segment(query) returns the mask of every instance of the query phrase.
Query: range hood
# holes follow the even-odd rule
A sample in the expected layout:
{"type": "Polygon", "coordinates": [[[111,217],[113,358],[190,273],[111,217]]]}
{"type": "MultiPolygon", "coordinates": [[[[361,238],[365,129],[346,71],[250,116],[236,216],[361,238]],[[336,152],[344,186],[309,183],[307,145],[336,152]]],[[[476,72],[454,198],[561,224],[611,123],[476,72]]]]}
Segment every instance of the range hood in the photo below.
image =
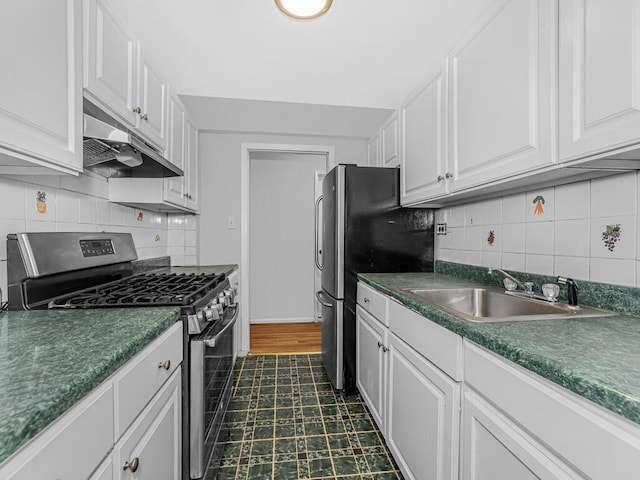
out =
{"type": "Polygon", "coordinates": [[[134,135],[123,129],[106,122],[85,111],[84,116],[83,149],[83,164],[84,168],[107,178],[118,177],[153,178],[184,176],[183,171],[163,157],[161,153],[134,135]]]}

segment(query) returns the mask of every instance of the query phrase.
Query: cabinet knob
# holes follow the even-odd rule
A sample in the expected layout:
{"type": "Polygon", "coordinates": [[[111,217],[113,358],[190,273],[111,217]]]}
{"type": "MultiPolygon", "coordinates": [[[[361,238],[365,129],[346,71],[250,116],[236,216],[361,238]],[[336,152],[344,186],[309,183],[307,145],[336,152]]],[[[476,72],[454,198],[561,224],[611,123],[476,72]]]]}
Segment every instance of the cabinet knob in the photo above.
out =
{"type": "Polygon", "coordinates": [[[370,300],[366,297],[364,297],[364,303],[369,303],[370,300]]]}
{"type": "Polygon", "coordinates": [[[158,368],[162,368],[169,371],[171,364],[170,360],[166,360],[165,362],[161,362],[158,364],[158,368]]]}
{"type": "Polygon", "coordinates": [[[148,114],[145,113],[143,116],[142,114],[140,118],[143,120],[147,121],[148,119],[148,114]]]}
{"type": "Polygon", "coordinates": [[[448,171],[445,175],[446,178],[449,179],[447,178],[452,178],[453,176],[453,174],[449,172],[448,171]]]}
{"type": "Polygon", "coordinates": [[[132,109],[134,113],[140,114],[141,112],[141,108],[138,106],[132,109]]]}
{"type": "Polygon", "coordinates": [[[128,469],[132,472],[136,472],[139,466],[139,459],[140,458],[136,457],[130,462],[125,462],[123,467],[123,471],[128,469]]]}
{"type": "Polygon", "coordinates": [[[439,182],[443,181],[444,179],[445,178],[441,175],[438,175],[437,180],[439,182]]]}
{"type": "Polygon", "coordinates": [[[379,348],[383,346],[381,342],[378,341],[377,343],[378,347],[379,348]]]}

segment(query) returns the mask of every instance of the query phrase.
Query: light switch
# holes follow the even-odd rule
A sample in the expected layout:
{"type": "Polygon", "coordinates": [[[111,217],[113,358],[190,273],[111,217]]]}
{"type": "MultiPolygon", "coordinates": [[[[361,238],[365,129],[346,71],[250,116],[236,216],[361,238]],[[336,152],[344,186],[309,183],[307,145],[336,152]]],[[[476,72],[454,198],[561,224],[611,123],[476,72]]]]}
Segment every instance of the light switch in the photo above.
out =
{"type": "Polygon", "coordinates": [[[230,229],[235,229],[236,227],[236,221],[235,216],[228,216],[227,223],[227,228],[230,229]]]}

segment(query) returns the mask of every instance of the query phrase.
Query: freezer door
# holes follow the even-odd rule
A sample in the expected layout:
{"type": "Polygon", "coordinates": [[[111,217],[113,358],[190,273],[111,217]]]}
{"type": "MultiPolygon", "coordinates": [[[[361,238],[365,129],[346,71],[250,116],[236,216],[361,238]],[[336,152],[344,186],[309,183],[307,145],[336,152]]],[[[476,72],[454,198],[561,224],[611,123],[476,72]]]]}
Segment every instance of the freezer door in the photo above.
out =
{"type": "Polygon", "coordinates": [[[343,390],[343,301],[334,299],[324,291],[318,291],[316,295],[322,306],[322,355],[324,367],[333,387],[338,390],[343,390]]]}
{"type": "Polygon", "coordinates": [[[323,252],[322,289],[335,298],[344,299],[344,253],[345,213],[345,166],[337,166],[328,173],[323,182],[323,232],[322,236],[323,252]]]}

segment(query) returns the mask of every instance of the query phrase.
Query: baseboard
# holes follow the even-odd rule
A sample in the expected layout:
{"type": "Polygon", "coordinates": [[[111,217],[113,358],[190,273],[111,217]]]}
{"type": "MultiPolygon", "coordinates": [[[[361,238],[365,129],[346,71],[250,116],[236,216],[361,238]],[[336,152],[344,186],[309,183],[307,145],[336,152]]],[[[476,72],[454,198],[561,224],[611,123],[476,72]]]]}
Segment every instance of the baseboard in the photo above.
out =
{"type": "Polygon", "coordinates": [[[319,320],[312,317],[306,318],[301,318],[295,317],[297,318],[279,318],[257,319],[251,319],[250,322],[252,324],[258,324],[279,323],[309,323],[318,322],[319,320]]]}

